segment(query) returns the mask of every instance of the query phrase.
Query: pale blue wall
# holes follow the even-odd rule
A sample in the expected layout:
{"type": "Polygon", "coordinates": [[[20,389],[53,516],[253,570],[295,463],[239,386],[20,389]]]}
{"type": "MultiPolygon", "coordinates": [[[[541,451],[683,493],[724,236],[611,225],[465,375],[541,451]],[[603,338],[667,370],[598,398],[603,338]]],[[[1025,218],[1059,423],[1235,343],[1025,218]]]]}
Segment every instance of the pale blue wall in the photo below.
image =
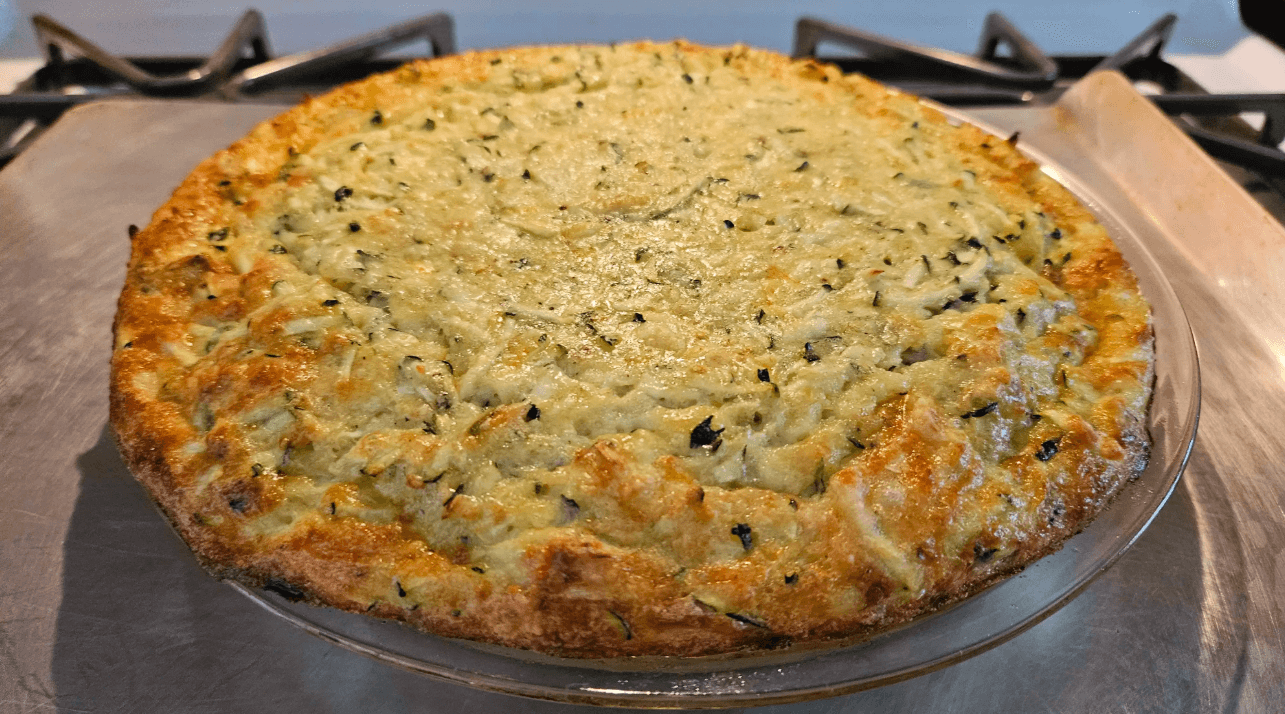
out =
{"type": "Polygon", "coordinates": [[[37,52],[25,17],[44,11],[111,50],[140,54],[209,52],[242,8],[253,5],[266,13],[276,52],[310,48],[438,9],[450,11],[456,19],[459,43],[465,48],[515,44],[685,37],[695,41],[722,44],[738,41],[788,51],[794,18],[804,12],[908,40],[971,52],[984,15],[998,8],[1051,53],[1102,53],[1119,46],[1165,12],[1177,12],[1183,18],[1172,49],[1187,53],[1221,52],[1242,35],[1233,0],[939,0],[892,2],[822,0],[792,3],[763,0],[669,0],[622,2],[611,0],[568,0],[514,3],[495,0],[443,0],[433,3],[386,0],[252,0],[246,4],[203,0],[0,0],[0,32],[4,32],[6,9],[14,29],[0,44],[0,57],[31,56],[37,52]]]}

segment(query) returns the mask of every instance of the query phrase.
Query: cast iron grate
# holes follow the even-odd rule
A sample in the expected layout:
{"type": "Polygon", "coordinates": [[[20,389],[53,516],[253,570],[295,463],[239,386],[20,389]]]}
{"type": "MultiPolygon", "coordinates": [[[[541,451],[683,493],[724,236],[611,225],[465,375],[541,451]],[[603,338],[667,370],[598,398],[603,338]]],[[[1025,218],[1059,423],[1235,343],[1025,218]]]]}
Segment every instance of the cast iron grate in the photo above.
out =
{"type": "Polygon", "coordinates": [[[1116,70],[1158,92],[1150,98],[1213,157],[1256,172],[1277,184],[1285,180],[1285,154],[1277,148],[1285,139],[1285,94],[1207,94],[1161,57],[1178,17],[1170,13],[1160,18],[1113,55],[1101,57],[1048,57],[999,12],[987,16],[977,55],[965,55],[915,45],[807,17],[797,21],[793,56],[814,56],[936,101],[957,106],[1051,102],[1076,80],[1095,70],[1116,70]],[[1253,136],[1247,124],[1226,120],[1244,113],[1263,113],[1264,127],[1253,136]],[[860,51],[861,57],[817,55],[823,41],[860,51]],[[1011,53],[1000,57],[997,49],[1007,44],[1011,53]]]}
{"type": "Polygon", "coordinates": [[[126,95],[157,97],[202,97],[230,101],[254,99],[288,101],[397,66],[401,60],[381,58],[385,52],[423,39],[432,57],[453,53],[456,48],[453,19],[446,13],[430,14],[320,49],[275,58],[271,56],[266,25],[260,12],[248,9],[235,24],[227,37],[209,57],[124,58],[112,54],[45,15],[36,15],[32,20],[38,42],[45,56],[45,64],[9,95],[0,95],[0,139],[0,167],[17,155],[63,112],[78,104],[126,95]]]}
{"type": "MultiPolygon", "coordinates": [[[[976,54],[970,55],[925,47],[805,16],[796,22],[793,55],[818,57],[935,101],[958,106],[1051,102],[1078,79],[1097,69],[1116,69],[1150,89],[1153,101],[1214,157],[1252,171],[1279,190],[1285,189],[1285,156],[1277,147],[1285,138],[1285,94],[1208,95],[1160,56],[1178,17],[1165,14],[1112,56],[1048,56],[1003,15],[992,12],[986,19],[976,54]],[[1258,133],[1235,117],[1244,112],[1261,112],[1266,120],[1258,133]],[[836,45],[857,51],[859,55],[817,55],[823,45],[836,45]]],[[[0,95],[0,138],[0,167],[12,159],[63,112],[77,104],[125,95],[160,97],[201,97],[229,101],[289,101],[396,66],[401,60],[381,56],[390,49],[425,40],[432,57],[455,52],[454,22],[446,13],[430,14],[318,50],[272,58],[265,20],[256,10],[247,10],[235,24],[227,37],[209,57],[117,57],[43,14],[32,20],[47,63],[10,95],[0,95]]]]}

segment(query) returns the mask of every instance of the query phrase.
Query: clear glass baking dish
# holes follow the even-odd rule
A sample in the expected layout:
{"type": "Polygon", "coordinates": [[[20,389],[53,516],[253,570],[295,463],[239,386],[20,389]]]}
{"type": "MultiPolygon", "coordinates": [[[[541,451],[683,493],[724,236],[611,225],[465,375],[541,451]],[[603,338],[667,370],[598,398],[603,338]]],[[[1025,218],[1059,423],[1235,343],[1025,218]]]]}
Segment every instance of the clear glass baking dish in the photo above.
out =
{"type": "MultiPolygon", "coordinates": [[[[1042,621],[1067,603],[1117,560],[1142,534],[1174,489],[1190,454],[1199,415],[1200,391],[1196,345],[1183,308],[1137,231],[1118,218],[1083,182],[1028,147],[1022,149],[1076,195],[1108,229],[1138,277],[1142,291],[1152,304],[1157,356],[1155,390],[1147,424],[1154,443],[1149,464],[1085,530],[1068,541],[1061,550],[1027,567],[1024,571],[950,607],[861,642],[745,655],[701,658],[561,659],[529,652],[432,636],[389,621],[291,602],[274,593],[228,583],[263,608],[314,635],[351,650],[400,667],[451,682],[511,694],[576,703],[663,708],[711,708],[782,703],[832,696],[892,683],[945,667],[998,645],[1042,621]]],[[[958,119],[957,111],[941,110],[958,119]]]]}

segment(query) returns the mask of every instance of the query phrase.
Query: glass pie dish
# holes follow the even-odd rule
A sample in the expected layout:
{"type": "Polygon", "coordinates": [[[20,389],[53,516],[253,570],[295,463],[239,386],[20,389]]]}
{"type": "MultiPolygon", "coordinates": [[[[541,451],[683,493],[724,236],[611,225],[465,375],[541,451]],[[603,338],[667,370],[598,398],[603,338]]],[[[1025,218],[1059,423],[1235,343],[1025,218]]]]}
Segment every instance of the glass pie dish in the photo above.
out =
{"type": "Polygon", "coordinates": [[[1136,273],[1143,294],[1152,304],[1156,346],[1156,376],[1148,426],[1153,441],[1149,464],[1084,531],[1067,541],[1060,550],[1028,566],[1024,571],[950,607],[856,643],[831,643],[770,652],[699,658],[566,659],[426,634],[393,622],[291,602],[276,593],[252,589],[236,583],[229,584],[263,608],[314,635],[375,659],[446,681],[510,694],[576,703],[665,708],[713,708],[790,702],[837,695],[887,684],[945,667],[998,645],[1037,624],[1073,598],[1122,556],[1146,529],[1174,489],[1190,454],[1198,419],[1200,399],[1198,357],[1192,332],[1181,304],[1140,234],[1076,177],[1027,147],[1022,148],[1074,194],[1106,228],[1136,273]]]}

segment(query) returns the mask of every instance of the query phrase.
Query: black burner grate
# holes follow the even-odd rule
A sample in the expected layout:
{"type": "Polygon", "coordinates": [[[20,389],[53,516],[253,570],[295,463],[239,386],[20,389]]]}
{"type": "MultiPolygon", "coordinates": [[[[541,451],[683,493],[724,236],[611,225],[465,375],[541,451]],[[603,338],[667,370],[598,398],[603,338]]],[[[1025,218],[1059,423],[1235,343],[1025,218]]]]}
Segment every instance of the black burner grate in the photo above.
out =
{"type": "Polygon", "coordinates": [[[205,97],[233,101],[250,99],[288,102],[396,66],[401,61],[379,58],[384,52],[420,40],[427,41],[432,57],[455,52],[454,23],[448,14],[438,13],[421,17],[322,49],[275,58],[271,58],[267,30],[262,15],[254,9],[245,12],[213,54],[206,58],[182,57],[154,58],[123,58],[112,54],[45,15],[32,18],[37,38],[45,54],[45,65],[9,95],[0,95],[0,168],[24,149],[64,111],[79,104],[124,95],[159,97],[205,97]]]}
{"type": "MultiPolygon", "coordinates": [[[[1151,98],[1211,155],[1254,172],[1285,194],[1285,156],[1277,147],[1285,137],[1285,94],[1208,95],[1160,56],[1178,17],[1166,14],[1113,55],[1049,57],[1004,16],[994,12],[987,17],[976,54],[969,55],[916,45],[805,16],[796,22],[794,56],[817,56],[823,44],[837,45],[858,51],[860,56],[820,56],[841,67],[946,104],[962,106],[1051,102],[1082,76],[1099,69],[1115,69],[1159,92],[1151,98]],[[1267,117],[1262,131],[1256,133],[1235,116],[1245,112],[1261,112],[1267,117]]],[[[427,41],[432,57],[455,52],[454,26],[450,15],[437,12],[326,48],[272,59],[265,22],[256,10],[248,10],[237,22],[230,33],[210,57],[118,58],[42,14],[32,19],[47,62],[12,95],[0,95],[0,167],[18,153],[60,114],[76,104],[122,95],[169,97],[210,97],[225,101],[292,101],[397,65],[400,61],[380,57],[387,50],[420,40],[427,41]]]]}
{"type": "Polygon", "coordinates": [[[863,57],[820,56],[847,71],[859,72],[918,95],[955,106],[1052,102],[1076,80],[1095,70],[1119,70],[1135,82],[1145,82],[1163,92],[1150,97],[1161,110],[1175,117],[1179,125],[1213,157],[1253,171],[1285,190],[1285,154],[1277,148],[1285,138],[1285,94],[1207,94],[1160,56],[1178,18],[1172,14],[1165,15],[1110,57],[1048,57],[1003,16],[993,12],[987,19],[976,57],[911,45],[904,42],[810,18],[797,21],[794,56],[816,56],[820,44],[827,41],[862,51],[863,57]],[[1229,122],[1228,118],[1251,112],[1264,113],[1266,123],[1256,137],[1242,121],[1229,122]],[[997,47],[1007,45],[1012,53],[1006,57],[997,56],[997,47]]]}

